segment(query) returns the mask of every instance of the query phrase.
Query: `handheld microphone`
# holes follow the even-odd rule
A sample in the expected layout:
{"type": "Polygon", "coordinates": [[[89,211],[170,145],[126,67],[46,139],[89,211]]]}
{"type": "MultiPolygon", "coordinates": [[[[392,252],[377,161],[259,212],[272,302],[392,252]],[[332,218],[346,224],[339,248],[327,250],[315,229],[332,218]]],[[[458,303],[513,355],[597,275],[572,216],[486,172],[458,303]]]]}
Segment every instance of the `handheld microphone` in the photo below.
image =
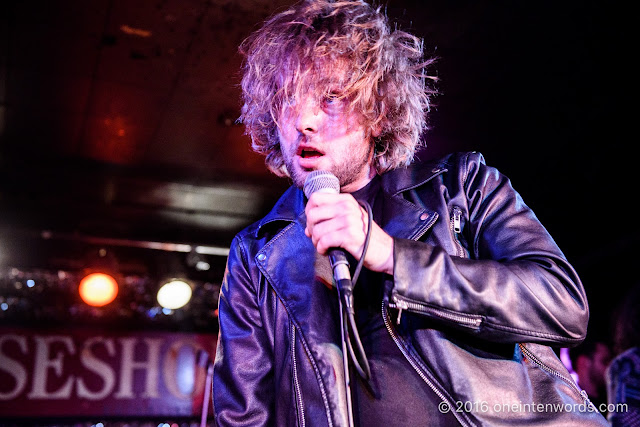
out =
{"type": "MultiPolygon", "coordinates": [[[[328,252],[334,278],[340,297],[340,317],[343,357],[345,386],[347,391],[347,406],[349,410],[350,418],[352,415],[350,389],[350,378],[348,364],[348,354],[351,359],[356,370],[363,380],[368,381],[371,376],[370,367],[356,327],[353,293],[354,283],[352,281],[345,250],[338,248],[330,248],[328,252]],[[355,349],[352,341],[351,336],[355,344],[355,349]]],[[[310,172],[305,181],[303,190],[308,199],[314,192],[320,192],[332,194],[339,194],[340,190],[339,180],[331,172],[318,170],[310,172]]],[[[357,266],[354,275],[354,280],[357,280],[369,240],[372,216],[370,207],[368,207],[369,223],[366,241],[360,261],[357,266]]],[[[349,425],[353,425],[351,417],[349,425]]]]}
{"type": "MultiPolygon", "coordinates": [[[[310,172],[305,181],[303,191],[308,199],[313,193],[318,192],[332,194],[339,194],[340,190],[340,186],[338,178],[330,172],[319,170],[310,172]]],[[[336,284],[341,285],[346,280],[350,282],[351,278],[349,267],[345,251],[339,248],[330,248],[328,252],[333,273],[336,284]]]]}
{"type": "MultiPolygon", "coordinates": [[[[338,248],[330,248],[328,252],[335,282],[341,297],[341,314],[340,318],[341,328],[345,387],[347,391],[347,406],[349,410],[350,424],[353,426],[350,389],[350,379],[347,354],[351,357],[354,367],[360,376],[367,382],[371,376],[370,367],[356,327],[353,293],[354,283],[352,281],[345,250],[338,248]],[[350,337],[351,335],[355,343],[355,350],[350,337]]],[[[308,199],[315,192],[334,194],[340,194],[340,187],[338,178],[330,172],[318,170],[310,172],[304,183],[303,190],[308,199]]],[[[369,240],[372,218],[371,209],[367,203],[369,219],[370,219],[364,249],[354,274],[354,279],[356,282],[365,255],[369,240]]]]}

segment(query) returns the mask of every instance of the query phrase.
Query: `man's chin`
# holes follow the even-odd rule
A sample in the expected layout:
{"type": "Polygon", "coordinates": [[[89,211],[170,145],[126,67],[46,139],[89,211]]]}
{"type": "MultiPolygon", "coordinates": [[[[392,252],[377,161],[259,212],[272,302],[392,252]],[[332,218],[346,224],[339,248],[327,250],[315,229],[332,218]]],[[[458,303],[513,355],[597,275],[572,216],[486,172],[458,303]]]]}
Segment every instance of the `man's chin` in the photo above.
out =
{"type": "Polygon", "coordinates": [[[290,178],[295,186],[301,189],[303,189],[305,181],[307,176],[311,171],[305,171],[294,168],[288,168],[288,174],[290,178]]]}
{"type": "MultiPolygon", "coordinates": [[[[305,188],[304,187],[305,181],[308,175],[312,172],[316,170],[328,170],[326,169],[318,168],[314,168],[304,169],[295,167],[293,168],[288,168],[290,178],[295,186],[301,189],[305,188]],[[293,173],[290,172],[293,171],[293,173]]],[[[337,176],[337,174],[330,170],[327,171],[337,176]]],[[[343,185],[341,182],[341,186],[343,185]]]]}

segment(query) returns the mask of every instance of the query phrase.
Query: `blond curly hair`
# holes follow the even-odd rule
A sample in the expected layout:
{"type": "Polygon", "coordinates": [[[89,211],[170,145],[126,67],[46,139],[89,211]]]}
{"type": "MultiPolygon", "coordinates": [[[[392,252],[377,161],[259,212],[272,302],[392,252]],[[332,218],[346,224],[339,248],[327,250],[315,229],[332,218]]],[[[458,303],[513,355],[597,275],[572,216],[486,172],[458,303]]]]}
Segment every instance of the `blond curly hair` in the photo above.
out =
{"type": "Polygon", "coordinates": [[[297,98],[313,96],[315,100],[339,97],[347,102],[348,108],[359,113],[363,125],[369,134],[374,134],[376,172],[381,173],[410,163],[426,126],[426,113],[429,108],[429,97],[436,92],[425,83],[436,78],[426,75],[426,68],[434,59],[424,60],[422,41],[409,33],[398,30],[391,31],[387,18],[381,11],[362,1],[305,0],[272,17],[241,44],[240,51],[245,57],[242,82],[243,106],[240,120],[245,124],[246,132],[252,139],[252,149],[266,156],[265,161],[270,170],[281,176],[287,175],[278,135],[278,120],[284,107],[297,98]],[[339,80],[340,93],[335,93],[335,67],[343,71],[339,80]]]}

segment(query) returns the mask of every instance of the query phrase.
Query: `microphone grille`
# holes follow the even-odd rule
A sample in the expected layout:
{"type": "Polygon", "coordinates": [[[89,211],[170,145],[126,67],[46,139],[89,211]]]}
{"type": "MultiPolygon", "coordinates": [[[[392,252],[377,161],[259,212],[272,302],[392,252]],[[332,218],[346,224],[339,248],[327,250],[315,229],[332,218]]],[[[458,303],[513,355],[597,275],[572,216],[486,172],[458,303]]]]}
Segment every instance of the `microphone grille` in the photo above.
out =
{"type": "Polygon", "coordinates": [[[303,190],[307,198],[317,191],[328,193],[338,194],[340,191],[340,186],[338,178],[329,171],[316,170],[309,173],[306,178],[303,190]]]}

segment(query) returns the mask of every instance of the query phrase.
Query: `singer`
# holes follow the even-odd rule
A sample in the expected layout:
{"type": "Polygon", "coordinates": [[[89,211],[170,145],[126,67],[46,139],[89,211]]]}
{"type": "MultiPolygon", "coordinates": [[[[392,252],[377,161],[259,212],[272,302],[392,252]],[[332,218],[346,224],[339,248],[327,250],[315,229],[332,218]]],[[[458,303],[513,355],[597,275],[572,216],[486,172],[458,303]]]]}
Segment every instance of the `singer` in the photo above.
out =
{"type": "Polygon", "coordinates": [[[384,13],[361,1],[308,0],[272,17],[239,47],[244,56],[242,119],[255,151],[264,154],[270,171],[291,178],[292,184],[266,217],[238,234],[232,244],[219,301],[220,333],[214,368],[213,399],[218,426],[357,426],[607,425],[548,345],[567,346],[581,342],[586,334],[588,307],[582,283],[557,246],[503,174],[488,166],[479,153],[458,153],[428,163],[413,158],[423,139],[433,80],[427,72],[433,62],[423,57],[421,40],[406,32],[391,28],[384,13]],[[360,261],[368,233],[369,241],[353,296],[356,324],[370,369],[370,376],[351,375],[350,389],[345,384],[338,297],[327,254],[336,249],[344,251],[352,269],[360,261]],[[312,171],[326,171],[337,177],[340,193],[315,191],[307,198],[301,189],[312,171]]]}

